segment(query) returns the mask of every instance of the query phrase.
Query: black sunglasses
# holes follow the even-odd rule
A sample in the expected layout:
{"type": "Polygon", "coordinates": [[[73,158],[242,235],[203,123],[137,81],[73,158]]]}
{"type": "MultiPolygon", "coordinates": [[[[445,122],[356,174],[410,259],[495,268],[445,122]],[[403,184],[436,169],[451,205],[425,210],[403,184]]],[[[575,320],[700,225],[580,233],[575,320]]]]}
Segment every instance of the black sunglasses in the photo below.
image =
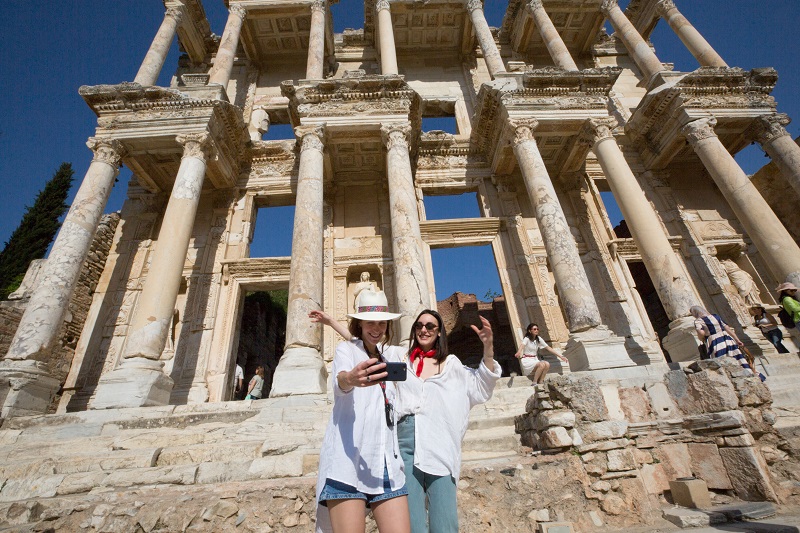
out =
{"type": "Polygon", "coordinates": [[[414,328],[416,331],[420,331],[423,327],[428,331],[432,331],[437,328],[439,326],[433,323],[427,323],[423,324],[423,323],[418,322],[414,324],[414,328]]]}

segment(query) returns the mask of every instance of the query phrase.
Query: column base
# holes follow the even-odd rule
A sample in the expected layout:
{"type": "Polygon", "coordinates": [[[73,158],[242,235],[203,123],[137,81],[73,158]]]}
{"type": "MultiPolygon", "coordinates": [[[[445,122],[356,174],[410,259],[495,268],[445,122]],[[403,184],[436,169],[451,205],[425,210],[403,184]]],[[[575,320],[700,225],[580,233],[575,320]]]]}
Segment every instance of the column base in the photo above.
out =
{"type": "Polygon", "coordinates": [[[307,347],[291,347],[285,351],[275,371],[270,397],[278,397],[305,394],[321,394],[327,392],[327,373],[322,356],[318,350],[307,347]]]}
{"type": "Polygon", "coordinates": [[[53,399],[61,386],[61,382],[50,375],[45,365],[39,361],[27,360],[6,360],[0,361],[0,404],[2,408],[0,415],[3,419],[13,417],[46,414],[53,399]]]}
{"type": "Polygon", "coordinates": [[[570,369],[572,372],[636,366],[635,362],[630,358],[625,347],[625,339],[614,335],[604,325],[585,331],[571,334],[570,338],[565,347],[564,354],[569,360],[570,369]]]}
{"type": "Polygon", "coordinates": [[[140,358],[132,358],[123,362],[118,368],[102,377],[99,381],[94,398],[90,405],[90,409],[106,409],[168,405],[174,382],[170,377],[163,373],[163,362],[140,358]]]}
{"type": "Polygon", "coordinates": [[[669,326],[671,331],[663,338],[662,343],[663,348],[667,351],[672,362],[679,362],[699,360],[700,356],[698,347],[700,343],[695,331],[694,322],[694,318],[690,317],[681,317],[671,322],[669,326]]]}

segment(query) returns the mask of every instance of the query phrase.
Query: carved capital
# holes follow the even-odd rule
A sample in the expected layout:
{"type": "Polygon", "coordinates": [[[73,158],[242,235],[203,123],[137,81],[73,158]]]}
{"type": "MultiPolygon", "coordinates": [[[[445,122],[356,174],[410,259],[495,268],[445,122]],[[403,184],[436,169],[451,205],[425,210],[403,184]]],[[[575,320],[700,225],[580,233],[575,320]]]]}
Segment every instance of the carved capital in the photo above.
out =
{"type": "Polygon", "coordinates": [[[605,118],[595,118],[587,119],[580,136],[579,141],[589,145],[593,145],[598,142],[605,139],[614,139],[613,130],[618,124],[617,120],[611,117],[605,118]]]}
{"type": "Polygon", "coordinates": [[[483,5],[482,0],[466,0],[466,7],[469,13],[470,12],[480,9],[481,10],[483,9],[483,5]]]}
{"type": "Polygon", "coordinates": [[[378,12],[382,10],[390,10],[390,4],[389,0],[377,0],[375,7],[376,12],[378,12]]]}
{"type": "Polygon", "coordinates": [[[508,123],[512,131],[513,137],[511,141],[512,145],[516,146],[523,142],[534,140],[533,132],[539,126],[539,121],[532,118],[530,119],[509,119],[508,123]]]}
{"type": "Polygon", "coordinates": [[[327,1],[325,0],[315,0],[311,5],[311,9],[312,13],[315,12],[323,13],[324,14],[327,7],[327,1]]]}
{"type": "Polygon", "coordinates": [[[300,152],[313,149],[322,152],[324,151],[324,127],[319,125],[304,125],[295,128],[295,135],[300,145],[300,152]]]}
{"type": "Polygon", "coordinates": [[[526,4],[526,8],[530,11],[532,12],[537,10],[544,9],[543,5],[542,0],[529,0],[526,4]]]}
{"type": "Polygon", "coordinates": [[[781,137],[790,135],[785,128],[791,121],[787,114],[777,113],[772,115],[759,117],[755,122],[752,129],[752,134],[756,141],[763,145],[771,142],[781,137]]]}
{"type": "Polygon", "coordinates": [[[687,124],[681,128],[681,132],[692,146],[705,139],[717,136],[714,130],[714,127],[717,123],[717,119],[713,116],[711,117],[698,119],[687,124]]]}
{"type": "Polygon", "coordinates": [[[600,7],[601,12],[605,15],[608,16],[611,11],[615,9],[619,9],[619,7],[616,0],[603,0],[600,7]]]}
{"type": "Polygon", "coordinates": [[[230,13],[236,15],[240,17],[243,22],[245,18],[247,13],[247,9],[244,7],[238,4],[233,4],[230,8],[230,13]]]}
{"type": "Polygon", "coordinates": [[[398,147],[408,150],[409,144],[409,136],[411,132],[411,126],[407,123],[394,123],[390,124],[384,124],[381,128],[382,139],[388,150],[398,147]]]}
{"type": "Polygon", "coordinates": [[[658,0],[656,3],[656,9],[659,15],[663,17],[666,16],[669,11],[676,8],[675,4],[674,4],[673,0],[658,0]]]}
{"type": "Polygon", "coordinates": [[[173,18],[176,24],[180,24],[184,15],[184,9],[181,5],[181,7],[171,7],[166,10],[165,14],[165,18],[173,18]]]}
{"type": "Polygon", "coordinates": [[[182,158],[193,157],[206,162],[211,145],[211,138],[207,131],[202,133],[182,134],[176,136],[176,141],[184,147],[182,158]]]}
{"type": "Polygon", "coordinates": [[[97,161],[106,163],[113,167],[118,168],[125,153],[124,147],[119,140],[91,137],[87,141],[87,145],[94,153],[93,161],[97,161]]]}

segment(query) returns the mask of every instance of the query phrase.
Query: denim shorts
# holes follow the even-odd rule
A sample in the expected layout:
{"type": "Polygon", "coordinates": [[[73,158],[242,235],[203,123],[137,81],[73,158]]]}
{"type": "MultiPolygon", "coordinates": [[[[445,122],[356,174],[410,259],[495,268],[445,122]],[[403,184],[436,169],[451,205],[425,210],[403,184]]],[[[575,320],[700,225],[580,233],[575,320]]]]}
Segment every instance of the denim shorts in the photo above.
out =
{"type": "Polygon", "coordinates": [[[383,483],[384,493],[378,494],[366,494],[347,484],[328,478],[320,494],[319,501],[321,505],[327,506],[326,502],[330,500],[361,499],[365,501],[368,506],[378,502],[401,496],[406,496],[408,492],[405,485],[396,491],[391,491],[391,487],[388,475],[387,467],[385,465],[384,470],[383,483]]]}

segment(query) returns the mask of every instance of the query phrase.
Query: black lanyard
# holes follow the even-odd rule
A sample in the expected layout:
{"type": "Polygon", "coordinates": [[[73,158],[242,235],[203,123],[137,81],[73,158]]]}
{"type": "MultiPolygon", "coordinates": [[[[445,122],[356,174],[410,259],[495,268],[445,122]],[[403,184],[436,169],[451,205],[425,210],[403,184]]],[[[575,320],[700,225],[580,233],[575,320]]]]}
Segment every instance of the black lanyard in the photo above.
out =
{"type": "MultiPolygon", "coordinates": [[[[385,381],[381,381],[379,384],[382,390],[383,398],[384,396],[385,414],[387,427],[392,428],[394,427],[394,417],[393,404],[389,402],[388,398],[386,394],[386,385],[385,381]]],[[[381,362],[385,362],[383,355],[379,351],[374,356],[381,362]]],[[[372,354],[367,353],[368,356],[372,357],[372,354]]]]}

